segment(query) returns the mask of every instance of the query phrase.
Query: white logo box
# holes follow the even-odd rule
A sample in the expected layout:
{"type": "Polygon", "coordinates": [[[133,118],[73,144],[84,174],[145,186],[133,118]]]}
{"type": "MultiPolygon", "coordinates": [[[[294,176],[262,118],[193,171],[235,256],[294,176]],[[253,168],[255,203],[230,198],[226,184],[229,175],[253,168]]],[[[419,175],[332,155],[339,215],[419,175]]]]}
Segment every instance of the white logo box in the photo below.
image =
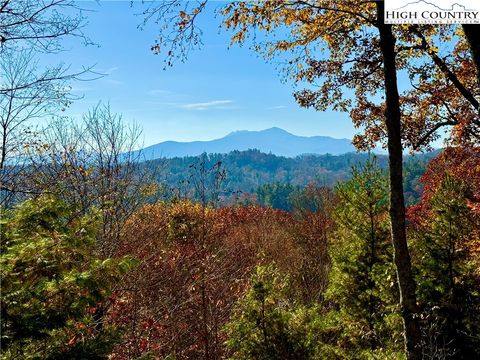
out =
{"type": "Polygon", "coordinates": [[[385,0],[385,24],[423,24],[427,23],[434,24],[475,24],[480,23],[480,0],[389,0],[385,0]]]}

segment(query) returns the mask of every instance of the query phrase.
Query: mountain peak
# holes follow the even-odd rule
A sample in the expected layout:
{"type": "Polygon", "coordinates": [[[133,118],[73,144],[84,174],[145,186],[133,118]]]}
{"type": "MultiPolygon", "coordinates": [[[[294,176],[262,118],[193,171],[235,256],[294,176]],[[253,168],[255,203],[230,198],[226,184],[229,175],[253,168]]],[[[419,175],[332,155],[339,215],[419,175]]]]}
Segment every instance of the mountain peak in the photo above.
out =
{"type": "Polygon", "coordinates": [[[261,131],[260,132],[268,133],[283,134],[293,135],[292,134],[283,129],[282,129],[278,127],[271,127],[273,128],[269,128],[261,131]]]}
{"type": "Polygon", "coordinates": [[[292,135],[292,134],[283,129],[282,129],[278,127],[273,127],[262,130],[240,130],[234,131],[230,133],[225,137],[228,137],[234,135],[239,135],[258,134],[270,134],[268,135],[277,134],[285,134],[292,135]]]}

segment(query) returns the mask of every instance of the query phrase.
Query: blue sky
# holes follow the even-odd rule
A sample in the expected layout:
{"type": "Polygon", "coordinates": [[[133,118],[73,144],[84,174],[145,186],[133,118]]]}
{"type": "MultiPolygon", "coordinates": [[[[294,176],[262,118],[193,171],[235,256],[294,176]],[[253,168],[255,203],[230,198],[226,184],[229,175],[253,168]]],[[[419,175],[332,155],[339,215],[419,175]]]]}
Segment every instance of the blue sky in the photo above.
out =
{"type": "Polygon", "coordinates": [[[273,64],[266,63],[246,46],[229,48],[229,33],[224,30],[219,31],[219,18],[215,19],[212,12],[204,14],[199,24],[204,33],[202,49],[190,53],[188,60],[164,71],[163,57],[149,51],[160,29],[152,22],[142,31],[136,28],[143,18],[134,15],[143,8],[137,1],[132,8],[129,1],[80,2],[83,8],[92,9],[87,14],[89,23],[84,31],[98,46],[84,46],[75,40],[69,40],[65,43],[67,51],[55,55],[55,59],[72,65],[72,69],[94,64],[97,71],[107,74],[104,78],[89,82],[79,82],[72,84],[74,94],[84,96],[67,109],[67,115],[78,117],[100,101],[109,102],[114,111],[123,114],[124,122],[136,122],[143,128],[144,146],[167,140],[187,141],[219,138],[235,130],[259,130],[275,126],[280,127],[295,134],[308,136],[323,135],[341,138],[351,138],[355,132],[347,114],[335,112],[320,113],[310,109],[302,109],[295,102],[292,95],[294,85],[281,82],[282,78],[273,64]]]}

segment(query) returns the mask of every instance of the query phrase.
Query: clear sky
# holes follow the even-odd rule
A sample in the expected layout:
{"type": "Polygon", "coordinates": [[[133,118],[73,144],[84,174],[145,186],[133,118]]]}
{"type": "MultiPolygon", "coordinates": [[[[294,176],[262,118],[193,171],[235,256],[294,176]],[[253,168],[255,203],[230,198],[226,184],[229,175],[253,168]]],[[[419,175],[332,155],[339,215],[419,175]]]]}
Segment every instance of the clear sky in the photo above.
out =
{"type": "MultiPolygon", "coordinates": [[[[339,138],[351,138],[355,132],[347,114],[332,112],[323,113],[300,108],[292,97],[293,87],[291,83],[284,83],[274,64],[266,63],[246,46],[229,48],[229,33],[219,29],[219,18],[215,19],[212,12],[207,12],[201,19],[200,26],[203,31],[204,47],[200,50],[191,52],[187,62],[177,64],[165,70],[162,56],[154,55],[150,49],[160,29],[152,22],[142,31],[136,28],[143,18],[134,14],[141,11],[142,5],[137,2],[131,7],[129,1],[80,2],[81,7],[93,10],[86,13],[89,22],[84,32],[99,45],[86,47],[73,39],[66,42],[67,51],[55,55],[55,59],[72,65],[72,71],[83,65],[96,64],[96,70],[108,74],[104,78],[89,82],[72,83],[74,93],[83,97],[66,110],[69,115],[78,116],[100,101],[109,102],[114,111],[122,114],[125,122],[135,121],[143,128],[144,146],[167,140],[187,141],[219,138],[235,130],[259,130],[275,126],[280,127],[294,134],[307,136],[324,135],[339,138]]],[[[217,6],[222,4],[213,2],[217,6]]]]}

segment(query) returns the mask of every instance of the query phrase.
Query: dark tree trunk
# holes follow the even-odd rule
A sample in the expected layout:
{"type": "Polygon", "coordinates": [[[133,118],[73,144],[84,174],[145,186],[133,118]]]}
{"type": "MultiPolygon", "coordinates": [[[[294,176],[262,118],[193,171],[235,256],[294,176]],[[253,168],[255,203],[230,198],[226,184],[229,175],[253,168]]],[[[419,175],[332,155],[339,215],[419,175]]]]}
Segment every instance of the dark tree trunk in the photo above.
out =
{"type": "Polygon", "coordinates": [[[476,69],[476,73],[479,86],[480,86],[480,25],[476,24],[464,24],[462,26],[469,45],[472,56],[476,69]]]}
{"type": "Polygon", "coordinates": [[[421,359],[421,334],[418,320],[416,314],[418,310],[416,301],[415,284],[411,268],[411,261],[407,244],[405,217],[405,209],[403,189],[403,149],[401,139],[401,121],[400,104],[396,73],[396,63],[395,44],[396,40],[392,32],[391,25],[384,24],[384,3],[380,0],[377,4],[377,24],[380,35],[380,46],[383,58],[384,72],[384,81],[386,100],[385,118],[388,138],[390,195],[390,209],[391,231],[397,277],[399,287],[401,311],[404,323],[404,334],[407,359],[412,360],[421,359]]]}

